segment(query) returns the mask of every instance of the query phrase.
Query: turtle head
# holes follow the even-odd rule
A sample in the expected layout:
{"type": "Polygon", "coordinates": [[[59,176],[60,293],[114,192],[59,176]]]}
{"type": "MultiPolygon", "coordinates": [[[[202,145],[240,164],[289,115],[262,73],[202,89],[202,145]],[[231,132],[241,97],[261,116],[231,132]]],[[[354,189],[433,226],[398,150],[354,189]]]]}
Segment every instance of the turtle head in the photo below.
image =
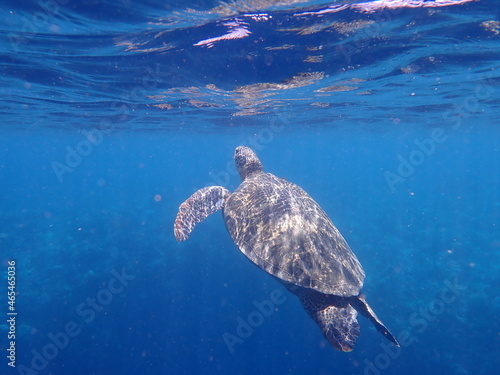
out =
{"type": "Polygon", "coordinates": [[[263,168],[261,163],[254,151],[248,147],[242,146],[238,146],[235,150],[234,156],[234,160],[240,176],[242,181],[246,178],[251,174],[258,172],[262,172],[263,168]]]}

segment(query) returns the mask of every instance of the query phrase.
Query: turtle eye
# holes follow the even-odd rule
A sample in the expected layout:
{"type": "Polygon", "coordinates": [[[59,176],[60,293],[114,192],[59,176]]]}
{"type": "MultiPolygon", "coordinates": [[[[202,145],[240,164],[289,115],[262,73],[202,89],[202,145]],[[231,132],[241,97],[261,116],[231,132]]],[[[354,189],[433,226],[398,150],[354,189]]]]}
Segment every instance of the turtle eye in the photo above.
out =
{"type": "Polygon", "coordinates": [[[240,154],[235,156],[235,163],[238,167],[243,166],[246,162],[246,157],[240,154]]]}

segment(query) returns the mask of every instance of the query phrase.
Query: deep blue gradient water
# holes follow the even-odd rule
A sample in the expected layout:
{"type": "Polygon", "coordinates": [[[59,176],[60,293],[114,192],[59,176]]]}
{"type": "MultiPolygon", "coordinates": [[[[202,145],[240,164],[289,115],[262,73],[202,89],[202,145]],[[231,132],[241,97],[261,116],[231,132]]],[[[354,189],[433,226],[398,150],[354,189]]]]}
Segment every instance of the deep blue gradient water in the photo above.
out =
{"type": "Polygon", "coordinates": [[[500,15],[495,0],[387,1],[173,1],[104,1],[42,0],[38,1],[3,1],[0,7],[0,117],[0,329],[0,374],[374,374],[495,374],[500,364],[500,230],[500,135],[498,124],[500,109],[500,15]],[[197,226],[187,242],[176,243],[172,230],[178,206],[196,190],[207,185],[222,185],[233,191],[240,183],[232,161],[234,148],[242,143],[256,150],[266,170],[294,182],[309,192],[331,217],[360,260],[367,275],[363,291],[372,308],[396,336],[405,337],[400,348],[390,346],[365,318],[359,317],[362,332],[352,353],[341,353],[331,347],[295,297],[245,258],[231,241],[219,212],[197,226]],[[16,261],[15,369],[9,365],[7,264],[16,261]],[[273,303],[272,312],[258,307],[273,303]]]}

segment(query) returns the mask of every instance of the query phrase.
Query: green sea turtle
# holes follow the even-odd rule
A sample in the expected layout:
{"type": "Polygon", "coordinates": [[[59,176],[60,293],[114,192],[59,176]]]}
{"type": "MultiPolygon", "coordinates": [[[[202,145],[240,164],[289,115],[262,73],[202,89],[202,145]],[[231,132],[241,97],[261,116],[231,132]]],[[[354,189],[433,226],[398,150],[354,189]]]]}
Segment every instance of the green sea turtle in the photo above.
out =
{"type": "Polygon", "coordinates": [[[332,346],[341,351],[351,351],[359,334],[359,325],[356,318],[358,312],[370,320],[379,332],[394,344],[400,346],[395,338],[377,317],[360,293],[365,275],[361,265],[345,240],[324,211],[304,190],[292,183],[263,171],[262,165],[256,154],[248,147],[240,146],[235,149],[234,159],[242,182],[233,194],[221,186],[213,186],[200,189],[180,205],[174,226],[174,233],[177,241],[186,241],[195,225],[222,208],[227,230],[240,251],[256,265],[279,280],[291,292],[296,295],[311,318],[317,323],[332,346]]]}

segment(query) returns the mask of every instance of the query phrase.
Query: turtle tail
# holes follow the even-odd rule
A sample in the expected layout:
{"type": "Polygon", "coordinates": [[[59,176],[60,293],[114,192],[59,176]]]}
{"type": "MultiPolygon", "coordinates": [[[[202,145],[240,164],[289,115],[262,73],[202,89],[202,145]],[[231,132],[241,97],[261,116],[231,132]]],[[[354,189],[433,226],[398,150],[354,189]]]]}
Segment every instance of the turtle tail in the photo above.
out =
{"type": "Polygon", "coordinates": [[[221,209],[224,205],[225,201],[230,194],[228,190],[220,186],[212,186],[203,188],[197,191],[190,197],[180,205],[179,210],[174,225],[174,234],[177,241],[180,242],[187,239],[197,223],[201,222],[211,214],[221,209]]]}
{"type": "Polygon", "coordinates": [[[349,352],[353,350],[356,340],[360,333],[356,310],[350,305],[346,298],[323,294],[309,289],[301,291],[297,294],[304,308],[310,317],[317,323],[325,337],[332,346],[343,352],[349,352]]]}

